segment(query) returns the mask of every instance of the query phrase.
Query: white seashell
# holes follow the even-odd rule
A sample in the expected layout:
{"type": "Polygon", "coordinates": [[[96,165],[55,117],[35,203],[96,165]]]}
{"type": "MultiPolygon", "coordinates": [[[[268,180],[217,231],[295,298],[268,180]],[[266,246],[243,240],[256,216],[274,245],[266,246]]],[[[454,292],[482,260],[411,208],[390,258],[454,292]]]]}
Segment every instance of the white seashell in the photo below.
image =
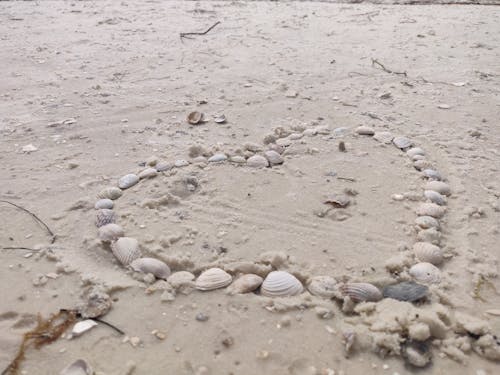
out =
{"type": "Polygon", "coordinates": [[[331,298],[339,295],[339,290],[338,285],[335,279],[329,276],[315,276],[308,282],[307,287],[308,291],[312,294],[318,296],[326,298],[331,298]]]}
{"type": "Polygon", "coordinates": [[[246,163],[246,159],[242,156],[239,156],[238,155],[230,157],[230,161],[237,164],[242,164],[246,163]]]}
{"type": "Polygon", "coordinates": [[[434,265],[440,265],[443,261],[443,254],[441,249],[437,246],[430,243],[422,242],[418,242],[414,244],[413,248],[416,258],[421,262],[425,262],[430,263],[434,265]]]}
{"type": "Polygon", "coordinates": [[[344,295],[349,296],[352,301],[357,302],[361,302],[365,301],[372,302],[377,302],[383,298],[382,292],[375,286],[371,284],[367,283],[346,283],[340,287],[340,289],[344,295]]]}
{"type": "Polygon", "coordinates": [[[410,158],[414,161],[422,160],[425,160],[425,156],[423,155],[414,155],[414,156],[410,158]]]}
{"type": "Polygon", "coordinates": [[[98,325],[94,320],[90,319],[85,319],[87,320],[80,321],[75,324],[72,329],[72,335],[76,337],[77,336],[79,336],[89,330],[98,325]]]}
{"type": "Polygon", "coordinates": [[[422,262],[414,265],[409,269],[409,273],[415,280],[419,282],[428,284],[439,283],[441,280],[440,271],[437,267],[430,263],[426,262],[422,262]]]}
{"type": "Polygon", "coordinates": [[[417,159],[413,164],[414,168],[420,171],[431,168],[433,165],[432,163],[427,160],[423,159],[417,159]]]}
{"type": "Polygon", "coordinates": [[[303,292],[303,287],[300,281],[296,277],[289,273],[284,271],[274,271],[269,273],[263,282],[261,286],[261,294],[265,296],[272,297],[292,296],[297,295],[303,292]]]}
{"type": "Polygon", "coordinates": [[[117,187],[109,187],[102,190],[102,191],[97,194],[98,198],[105,199],[115,200],[121,197],[123,193],[122,190],[117,187]]]}
{"type": "Polygon", "coordinates": [[[121,189],[125,189],[129,188],[133,186],[139,182],[139,178],[137,175],[133,174],[127,174],[119,179],[118,183],[118,187],[121,189]]]}
{"type": "Polygon", "coordinates": [[[186,120],[187,120],[187,122],[193,125],[200,124],[198,123],[204,122],[204,114],[201,112],[195,111],[190,113],[189,113],[186,120]]]}
{"type": "Polygon", "coordinates": [[[103,226],[99,228],[98,232],[98,236],[101,241],[104,242],[111,242],[115,241],[119,238],[124,236],[124,231],[122,227],[116,224],[112,223],[103,226]]]}
{"type": "Polygon", "coordinates": [[[147,168],[139,173],[138,176],[140,179],[144,179],[153,178],[157,176],[158,172],[155,168],[147,168]]]}
{"type": "Polygon", "coordinates": [[[139,258],[132,261],[129,265],[134,271],[143,273],[147,274],[149,273],[153,274],[157,278],[166,280],[171,273],[170,269],[167,264],[157,259],[153,258],[139,258]]]}
{"type": "Polygon", "coordinates": [[[420,216],[416,218],[415,223],[421,228],[425,229],[434,228],[439,229],[440,226],[438,221],[434,218],[430,216],[420,216]]]}
{"type": "Polygon", "coordinates": [[[230,293],[240,294],[247,293],[251,292],[257,289],[263,282],[263,278],[257,275],[253,274],[245,274],[240,277],[232,283],[228,289],[230,293]]]}
{"type": "Polygon", "coordinates": [[[232,280],[232,276],[223,270],[219,268],[211,268],[201,273],[195,283],[196,289],[205,291],[212,290],[225,287],[229,285],[232,280]]]}
{"type": "Polygon", "coordinates": [[[176,289],[187,286],[191,287],[195,285],[193,282],[195,278],[195,275],[189,272],[185,271],[180,271],[172,274],[167,278],[167,282],[174,288],[176,289]]]}
{"type": "Polygon", "coordinates": [[[208,159],[208,162],[216,163],[221,162],[223,162],[227,160],[227,156],[225,154],[221,153],[216,153],[218,154],[215,154],[208,159]]]}
{"type": "Polygon", "coordinates": [[[445,215],[446,209],[446,208],[438,205],[434,203],[422,203],[416,210],[416,214],[420,216],[430,216],[436,218],[440,218],[445,215]]]}
{"type": "Polygon", "coordinates": [[[395,146],[403,150],[404,150],[411,147],[413,144],[413,142],[409,139],[407,137],[401,136],[397,136],[399,137],[395,137],[392,141],[395,146]]]}
{"type": "Polygon", "coordinates": [[[102,199],[98,200],[95,204],[95,209],[112,209],[114,206],[114,202],[110,199],[109,199],[105,198],[107,199],[102,199]]]}
{"type": "Polygon", "coordinates": [[[189,165],[189,162],[183,159],[179,159],[174,162],[174,166],[178,168],[180,168],[185,167],[189,165]]]}
{"type": "Polygon", "coordinates": [[[214,116],[214,122],[219,123],[225,123],[226,121],[226,116],[223,114],[219,115],[214,116]]]}
{"type": "Polygon", "coordinates": [[[425,154],[424,150],[418,147],[415,147],[411,148],[406,152],[409,157],[412,158],[418,155],[425,156],[425,154]]]}
{"type": "Polygon", "coordinates": [[[270,165],[276,165],[283,164],[284,160],[282,156],[277,152],[273,150],[269,150],[264,153],[264,154],[268,161],[269,161],[270,165]]]}
{"type": "Polygon", "coordinates": [[[431,180],[442,180],[440,173],[435,170],[431,169],[424,169],[422,172],[426,178],[430,179],[431,180]]]}
{"type": "Polygon", "coordinates": [[[429,181],[425,186],[424,190],[432,190],[444,195],[448,196],[451,195],[451,191],[449,185],[441,181],[429,181]]]}
{"type": "Polygon", "coordinates": [[[360,126],[355,129],[356,134],[363,135],[373,136],[375,133],[374,129],[370,127],[366,126],[360,126]]]}
{"type": "Polygon", "coordinates": [[[111,248],[114,255],[119,260],[122,265],[129,265],[132,261],[141,257],[141,253],[138,242],[136,239],[128,237],[121,237],[116,241],[111,244],[111,248]]]}
{"type": "Polygon", "coordinates": [[[158,173],[159,172],[163,172],[168,171],[174,168],[174,163],[166,162],[159,162],[155,167],[158,173]]]}
{"type": "Polygon", "coordinates": [[[115,221],[115,214],[113,210],[107,209],[99,209],[96,215],[96,226],[99,228],[105,225],[116,222],[115,221]]]}
{"type": "Polygon", "coordinates": [[[433,190],[425,190],[423,195],[433,203],[437,204],[441,206],[446,205],[447,201],[446,197],[437,192],[433,190]]]}
{"type": "Polygon", "coordinates": [[[60,373],[60,375],[90,375],[94,374],[94,372],[90,366],[84,361],[84,360],[80,359],[63,369],[60,373]]]}
{"type": "Polygon", "coordinates": [[[268,166],[269,164],[268,160],[262,156],[260,155],[254,155],[247,159],[247,166],[255,168],[263,168],[268,166]]]}
{"type": "Polygon", "coordinates": [[[394,136],[389,132],[384,131],[382,132],[376,132],[373,136],[374,139],[382,143],[389,144],[391,143],[394,138],[394,136]]]}

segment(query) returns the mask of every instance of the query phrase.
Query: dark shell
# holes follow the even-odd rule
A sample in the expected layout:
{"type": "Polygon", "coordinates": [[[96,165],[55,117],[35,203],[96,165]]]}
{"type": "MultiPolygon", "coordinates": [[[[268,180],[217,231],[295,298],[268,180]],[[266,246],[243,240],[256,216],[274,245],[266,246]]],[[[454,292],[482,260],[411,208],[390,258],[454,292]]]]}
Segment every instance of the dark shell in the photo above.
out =
{"type": "Polygon", "coordinates": [[[386,298],[390,298],[395,299],[401,301],[413,302],[419,300],[423,298],[427,295],[428,291],[428,287],[411,281],[407,282],[402,282],[397,284],[391,285],[384,287],[383,292],[383,296],[386,298]]]}

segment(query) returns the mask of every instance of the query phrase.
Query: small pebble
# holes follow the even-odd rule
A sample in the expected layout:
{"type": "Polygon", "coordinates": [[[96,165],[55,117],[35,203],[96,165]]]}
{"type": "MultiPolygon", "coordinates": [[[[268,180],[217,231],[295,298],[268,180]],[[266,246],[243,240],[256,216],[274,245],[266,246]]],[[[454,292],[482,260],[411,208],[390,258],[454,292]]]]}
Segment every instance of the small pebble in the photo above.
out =
{"type": "Polygon", "coordinates": [[[201,312],[197,314],[195,318],[197,321],[204,322],[208,320],[209,320],[209,316],[201,312]]]}

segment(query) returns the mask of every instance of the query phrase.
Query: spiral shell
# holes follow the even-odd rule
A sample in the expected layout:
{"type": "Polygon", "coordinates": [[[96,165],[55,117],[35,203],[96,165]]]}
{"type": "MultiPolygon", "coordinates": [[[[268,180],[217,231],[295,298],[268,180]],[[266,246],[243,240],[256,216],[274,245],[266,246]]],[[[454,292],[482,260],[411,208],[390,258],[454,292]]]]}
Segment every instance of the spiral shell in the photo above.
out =
{"type": "Polygon", "coordinates": [[[331,298],[339,294],[339,292],[337,283],[335,279],[329,276],[315,276],[308,282],[307,287],[308,291],[312,294],[318,296],[326,298],[331,298]]]}
{"type": "Polygon", "coordinates": [[[115,214],[113,210],[107,209],[99,209],[96,215],[96,226],[99,228],[105,225],[116,222],[115,221],[115,214]]]}
{"type": "Polygon", "coordinates": [[[384,287],[383,292],[383,296],[386,298],[390,298],[395,299],[401,301],[413,302],[419,300],[423,298],[427,295],[428,291],[428,287],[411,281],[409,282],[402,282],[397,284],[391,285],[384,287]]]}
{"type": "Polygon", "coordinates": [[[141,257],[141,253],[138,242],[136,239],[128,237],[122,237],[117,240],[111,244],[111,248],[114,255],[119,260],[122,265],[129,265],[133,261],[141,257]]]}
{"type": "Polygon", "coordinates": [[[103,226],[99,228],[98,232],[98,236],[101,241],[104,242],[111,242],[115,241],[119,238],[124,236],[124,231],[122,227],[116,224],[112,223],[103,226]]]}
{"type": "Polygon", "coordinates": [[[248,293],[253,291],[257,289],[263,282],[263,278],[257,275],[253,274],[245,274],[240,277],[232,283],[229,289],[229,293],[239,294],[248,293]]]}
{"type": "Polygon", "coordinates": [[[421,262],[425,262],[430,263],[434,265],[440,265],[443,261],[443,257],[442,250],[437,246],[430,243],[424,242],[418,242],[414,244],[413,248],[416,258],[421,262]]]}
{"type": "Polygon", "coordinates": [[[289,273],[284,271],[273,271],[268,274],[261,286],[261,294],[270,297],[294,296],[302,293],[303,287],[300,281],[296,277],[289,273]]]}
{"type": "Polygon", "coordinates": [[[139,182],[139,176],[138,176],[134,174],[127,174],[119,179],[118,183],[118,187],[121,189],[127,189],[133,186],[139,182]]]}
{"type": "Polygon", "coordinates": [[[108,187],[99,192],[97,196],[102,199],[106,199],[115,200],[121,197],[123,193],[122,190],[117,187],[108,187]]]}
{"type": "Polygon", "coordinates": [[[139,258],[132,261],[129,265],[134,271],[143,273],[147,274],[149,273],[153,274],[157,278],[166,280],[171,273],[170,269],[167,264],[157,259],[153,258],[139,258]]]}
{"type": "Polygon", "coordinates": [[[430,216],[436,218],[440,218],[445,215],[446,208],[438,205],[434,203],[422,203],[416,210],[416,214],[420,216],[430,216]]]}
{"type": "Polygon", "coordinates": [[[223,270],[219,268],[211,268],[201,273],[195,283],[196,289],[205,291],[212,290],[225,287],[229,285],[232,280],[232,276],[223,270]]]}
{"type": "Polygon", "coordinates": [[[350,297],[352,301],[357,302],[369,301],[370,302],[377,302],[383,298],[382,292],[375,286],[371,284],[367,283],[347,283],[339,287],[343,294],[350,297]]]}
{"type": "Polygon", "coordinates": [[[409,269],[409,274],[417,281],[426,284],[432,284],[439,283],[441,280],[440,270],[432,264],[427,262],[422,262],[414,265],[409,269]]]}

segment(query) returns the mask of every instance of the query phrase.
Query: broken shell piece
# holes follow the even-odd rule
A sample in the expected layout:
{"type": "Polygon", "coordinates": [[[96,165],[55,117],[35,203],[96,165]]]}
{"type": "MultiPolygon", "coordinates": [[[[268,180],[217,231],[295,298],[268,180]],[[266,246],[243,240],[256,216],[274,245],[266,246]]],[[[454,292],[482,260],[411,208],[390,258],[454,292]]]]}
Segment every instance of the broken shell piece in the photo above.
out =
{"type": "Polygon", "coordinates": [[[84,360],[80,359],[63,369],[60,373],[60,375],[92,375],[95,373],[94,372],[90,366],[84,360]]]}
{"type": "Polygon", "coordinates": [[[89,330],[98,325],[94,320],[90,319],[87,319],[76,323],[73,327],[72,331],[72,335],[76,337],[79,336],[89,330]]]}
{"type": "Polygon", "coordinates": [[[198,123],[203,122],[204,114],[200,112],[196,111],[189,113],[187,117],[187,122],[193,125],[200,124],[198,123]]]}
{"type": "Polygon", "coordinates": [[[395,137],[392,141],[394,145],[400,149],[404,150],[410,148],[413,144],[413,142],[409,139],[408,138],[403,136],[398,136],[400,137],[395,137]]]}
{"type": "Polygon", "coordinates": [[[99,209],[96,215],[96,226],[99,228],[105,225],[116,222],[115,221],[115,215],[113,210],[107,209],[99,209]]]}
{"type": "Polygon", "coordinates": [[[124,236],[124,231],[122,227],[121,226],[114,223],[110,223],[100,227],[98,231],[98,235],[99,239],[103,242],[111,242],[115,241],[119,238],[124,236]]]}
{"type": "Polygon", "coordinates": [[[114,255],[119,260],[121,264],[125,266],[129,264],[134,260],[140,258],[141,254],[138,241],[136,239],[128,237],[121,237],[116,241],[111,244],[111,248],[114,255]]]}
{"type": "Polygon", "coordinates": [[[434,203],[422,203],[416,210],[416,214],[420,216],[430,216],[436,218],[440,218],[445,215],[446,209],[446,208],[438,205],[434,203]]]}
{"type": "Polygon", "coordinates": [[[214,118],[214,122],[219,123],[225,123],[226,121],[226,116],[223,114],[219,115],[216,115],[214,118]]]}
{"type": "Polygon", "coordinates": [[[243,275],[233,282],[229,289],[229,293],[239,294],[248,293],[253,291],[257,289],[263,282],[263,278],[257,275],[253,274],[247,274],[243,275]]]}
{"type": "Polygon", "coordinates": [[[352,301],[357,302],[362,302],[366,301],[371,302],[377,302],[383,298],[381,291],[375,286],[371,284],[367,283],[346,283],[340,287],[340,289],[344,295],[348,296],[352,301]]]}
{"type": "Polygon", "coordinates": [[[307,287],[308,291],[312,294],[318,296],[326,298],[331,298],[339,295],[338,285],[336,281],[333,277],[327,276],[315,276],[308,282],[307,287]]]}
{"type": "Polygon", "coordinates": [[[442,250],[437,246],[430,243],[422,242],[418,242],[414,244],[413,248],[416,258],[421,262],[426,262],[430,263],[434,265],[440,265],[443,261],[443,257],[442,250]]]}
{"type": "Polygon", "coordinates": [[[395,299],[401,301],[412,302],[417,301],[422,299],[427,296],[428,291],[428,287],[409,281],[411,282],[402,282],[397,284],[391,285],[384,287],[383,292],[383,296],[386,298],[390,298],[395,299]]]}
{"type": "Polygon", "coordinates": [[[229,285],[232,280],[232,276],[223,270],[219,268],[210,268],[202,273],[195,282],[195,286],[197,290],[207,291],[225,287],[229,285]]]}
{"type": "Polygon", "coordinates": [[[439,283],[441,280],[441,273],[439,269],[431,263],[426,262],[422,262],[414,265],[409,269],[409,273],[416,281],[421,282],[425,284],[430,284],[439,283]]]}
{"type": "Polygon", "coordinates": [[[343,208],[348,206],[350,203],[350,199],[347,195],[341,194],[329,194],[324,202],[324,203],[333,205],[335,207],[343,208]]]}
{"type": "Polygon", "coordinates": [[[303,287],[300,281],[296,277],[289,273],[284,271],[273,271],[268,274],[261,286],[261,294],[265,296],[271,297],[275,297],[294,296],[299,294],[303,292],[303,287]]]}
{"type": "Polygon", "coordinates": [[[139,272],[146,274],[151,273],[157,278],[166,280],[171,273],[170,269],[167,264],[157,259],[153,258],[140,258],[133,260],[130,264],[130,266],[134,271],[139,272]]]}

